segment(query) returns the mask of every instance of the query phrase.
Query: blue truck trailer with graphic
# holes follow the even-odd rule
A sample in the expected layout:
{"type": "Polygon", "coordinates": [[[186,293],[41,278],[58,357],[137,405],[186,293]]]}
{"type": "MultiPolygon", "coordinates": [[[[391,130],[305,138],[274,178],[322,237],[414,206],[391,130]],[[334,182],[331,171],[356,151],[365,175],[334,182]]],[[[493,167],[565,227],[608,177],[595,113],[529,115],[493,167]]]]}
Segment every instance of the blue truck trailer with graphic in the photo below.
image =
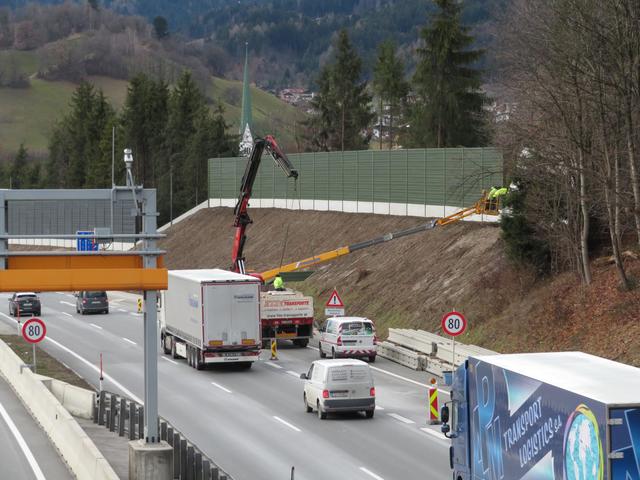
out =
{"type": "Polygon", "coordinates": [[[456,370],[451,381],[451,400],[442,408],[443,432],[451,439],[450,460],[454,480],[640,480],[640,369],[580,352],[556,352],[471,357],[456,370]]]}

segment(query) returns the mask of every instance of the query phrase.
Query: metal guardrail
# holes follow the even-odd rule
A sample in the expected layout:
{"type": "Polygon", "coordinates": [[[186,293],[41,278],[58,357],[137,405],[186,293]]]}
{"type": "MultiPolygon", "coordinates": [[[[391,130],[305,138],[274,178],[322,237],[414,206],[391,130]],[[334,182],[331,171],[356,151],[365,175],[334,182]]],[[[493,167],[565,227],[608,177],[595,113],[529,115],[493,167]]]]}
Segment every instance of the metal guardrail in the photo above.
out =
{"type": "Polygon", "coordinates": [[[378,346],[378,352],[381,356],[416,370],[424,370],[442,377],[442,372],[456,368],[464,362],[469,356],[494,355],[499,353],[473,345],[467,345],[456,342],[455,357],[450,339],[445,337],[422,330],[389,328],[389,338],[378,346]]]}
{"type": "MultiPolygon", "coordinates": [[[[173,478],[181,480],[234,480],[231,476],[225,472],[212,460],[204,454],[181,433],[167,421],[160,416],[159,421],[160,439],[166,442],[173,447],[174,471],[173,478]]],[[[103,425],[112,432],[117,432],[119,436],[134,440],[144,438],[144,406],[136,402],[119,395],[105,391],[101,391],[94,406],[93,421],[99,425],[103,425]]]]}

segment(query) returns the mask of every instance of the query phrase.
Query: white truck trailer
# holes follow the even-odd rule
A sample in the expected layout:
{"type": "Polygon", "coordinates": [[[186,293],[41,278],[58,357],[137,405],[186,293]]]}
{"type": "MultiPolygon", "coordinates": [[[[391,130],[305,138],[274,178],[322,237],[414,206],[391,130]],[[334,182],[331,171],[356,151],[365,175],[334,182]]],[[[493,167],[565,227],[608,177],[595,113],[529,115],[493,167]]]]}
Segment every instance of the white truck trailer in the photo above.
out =
{"type": "Polygon", "coordinates": [[[168,272],[168,288],[162,295],[160,320],[161,324],[161,346],[165,354],[169,354],[176,358],[185,358],[190,366],[201,370],[206,364],[221,363],[238,363],[247,368],[258,359],[260,352],[260,280],[254,277],[218,269],[203,269],[201,270],[174,270],[168,272]]]}

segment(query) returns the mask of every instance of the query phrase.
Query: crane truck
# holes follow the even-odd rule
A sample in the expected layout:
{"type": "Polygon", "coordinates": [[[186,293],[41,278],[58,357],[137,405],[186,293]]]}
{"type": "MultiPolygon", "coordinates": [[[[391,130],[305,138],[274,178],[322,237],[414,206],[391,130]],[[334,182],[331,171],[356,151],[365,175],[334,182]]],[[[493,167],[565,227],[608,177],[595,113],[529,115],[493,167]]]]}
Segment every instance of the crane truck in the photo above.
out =
{"type": "Polygon", "coordinates": [[[453,480],[636,480],[640,478],[640,369],[581,352],[554,352],[470,357],[447,379],[451,389],[451,400],[441,409],[442,431],[451,441],[449,457],[453,480]]]}
{"type": "MultiPolygon", "coordinates": [[[[286,289],[282,291],[264,291],[260,293],[261,315],[261,337],[264,344],[272,339],[287,339],[301,347],[306,347],[312,335],[314,315],[313,298],[296,291],[286,289]]],[[[232,271],[242,274],[246,273],[245,265],[244,248],[247,238],[246,232],[248,226],[252,221],[248,213],[248,208],[252,193],[253,187],[264,151],[268,152],[287,177],[297,179],[298,173],[272,136],[265,136],[264,139],[256,139],[245,169],[241,183],[239,196],[234,211],[234,220],[235,234],[232,253],[232,271]]],[[[254,276],[262,279],[258,274],[254,276]]]]}

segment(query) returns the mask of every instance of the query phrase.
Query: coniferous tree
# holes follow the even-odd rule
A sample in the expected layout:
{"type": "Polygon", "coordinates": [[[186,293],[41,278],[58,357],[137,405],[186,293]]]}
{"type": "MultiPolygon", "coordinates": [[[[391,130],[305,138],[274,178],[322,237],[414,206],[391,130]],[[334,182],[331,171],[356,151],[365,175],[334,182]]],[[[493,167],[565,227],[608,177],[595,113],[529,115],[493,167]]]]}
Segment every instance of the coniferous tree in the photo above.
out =
{"type": "Polygon", "coordinates": [[[15,189],[28,188],[29,176],[27,161],[28,161],[28,153],[23,143],[21,143],[18,151],[11,165],[9,175],[11,188],[15,189]]]}
{"type": "Polygon", "coordinates": [[[395,43],[391,39],[379,44],[377,61],[374,67],[374,73],[373,84],[374,90],[379,99],[380,111],[379,110],[380,122],[380,147],[382,150],[384,116],[386,108],[389,115],[389,150],[393,147],[394,134],[393,133],[394,118],[399,114],[400,107],[405,100],[408,93],[409,87],[404,77],[404,65],[401,58],[397,54],[395,43]]]}
{"type": "Polygon", "coordinates": [[[485,146],[488,137],[486,121],[483,108],[486,99],[481,90],[481,72],[473,66],[483,55],[483,51],[470,49],[474,39],[469,33],[469,28],[461,24],[461,4],[456,0],[434,0],[439,9],[431,23],[422,30],[421,37],[424,46],[418,49],[419,61],[413,80],[413,84],[417,99],[412,108],[408,144],[417,147],[485,146]]]}
{"type": "Polygon", "coordinates": [[[167,123],[169,91],[167,85],[161,81],[156,81],[143,74],[139,74],[130,81],[121,119],[125,135],[125,144],[132,149],[135,155],[134,173],[137,180],[146,186],[153,187],[157,186],[158,165],[159,159],[162,154],[163,133],[167,123]]]}
{"type": "Polygon", "coordinates": [[[232,156],[234,147],[233,137],[227,133],[230,126],[226,123],[223,115],[225,110],[219,103],[213,112],[204,108],[196,121],[196,129],[187,146],[186,170],[194,190],[194,196],[193,206],[206,199],[208,194],[208,159],[217,156],[232,156]]]}
{"type": "Polygon", "coordinates": [[[112,124],[115,114],[101,90],[96,91],[92,85],[86,82],[82,82],[72,96],[70,112],[61,119],[54,129],[49,145],[49,159],[47,165],[47,178],[50,187],[80,188],[88,185],[88,176],[90,169],[94,177],[96,167],[93,163],[100,160],[100,143],[106,129],[112,124]]]}
{"type": "Polygon", "coordinates": [[[370,107],[371,97],[366,89],[366,82],[361,82],[362,68],[362,62],[353,47],[345,30],[341,30],[334,46],[336,52],[334,62],[324,67],[319,78],[319,92],[312,103],[317,115],[311,120],[311,128],[313,132],[313,144],[320,149],[333,150],[350,150],[366,148],[369,139],[362,134],[368,128],[373,117],[370,107]]]}
{"type": "MultiPolygon", "coordinates": [[[[205,99],[189,71],[184,71],[170,95],[167,122],[165,133],[165,151],[162,170],[167,173],[171,172],[173,179],[173,212],[177,214],[185,211],[192,206],[195,200],[195,191],[189,171],[187,148],[198,129],[198,121],[201,117],[206,106],[205,99]]],[[[165,219],[169,219],[169,198],[170,194],[169,175],[165,175],[159,189],[160,202],[164,208],[161,207],[161,214],[165,219]]]]}

